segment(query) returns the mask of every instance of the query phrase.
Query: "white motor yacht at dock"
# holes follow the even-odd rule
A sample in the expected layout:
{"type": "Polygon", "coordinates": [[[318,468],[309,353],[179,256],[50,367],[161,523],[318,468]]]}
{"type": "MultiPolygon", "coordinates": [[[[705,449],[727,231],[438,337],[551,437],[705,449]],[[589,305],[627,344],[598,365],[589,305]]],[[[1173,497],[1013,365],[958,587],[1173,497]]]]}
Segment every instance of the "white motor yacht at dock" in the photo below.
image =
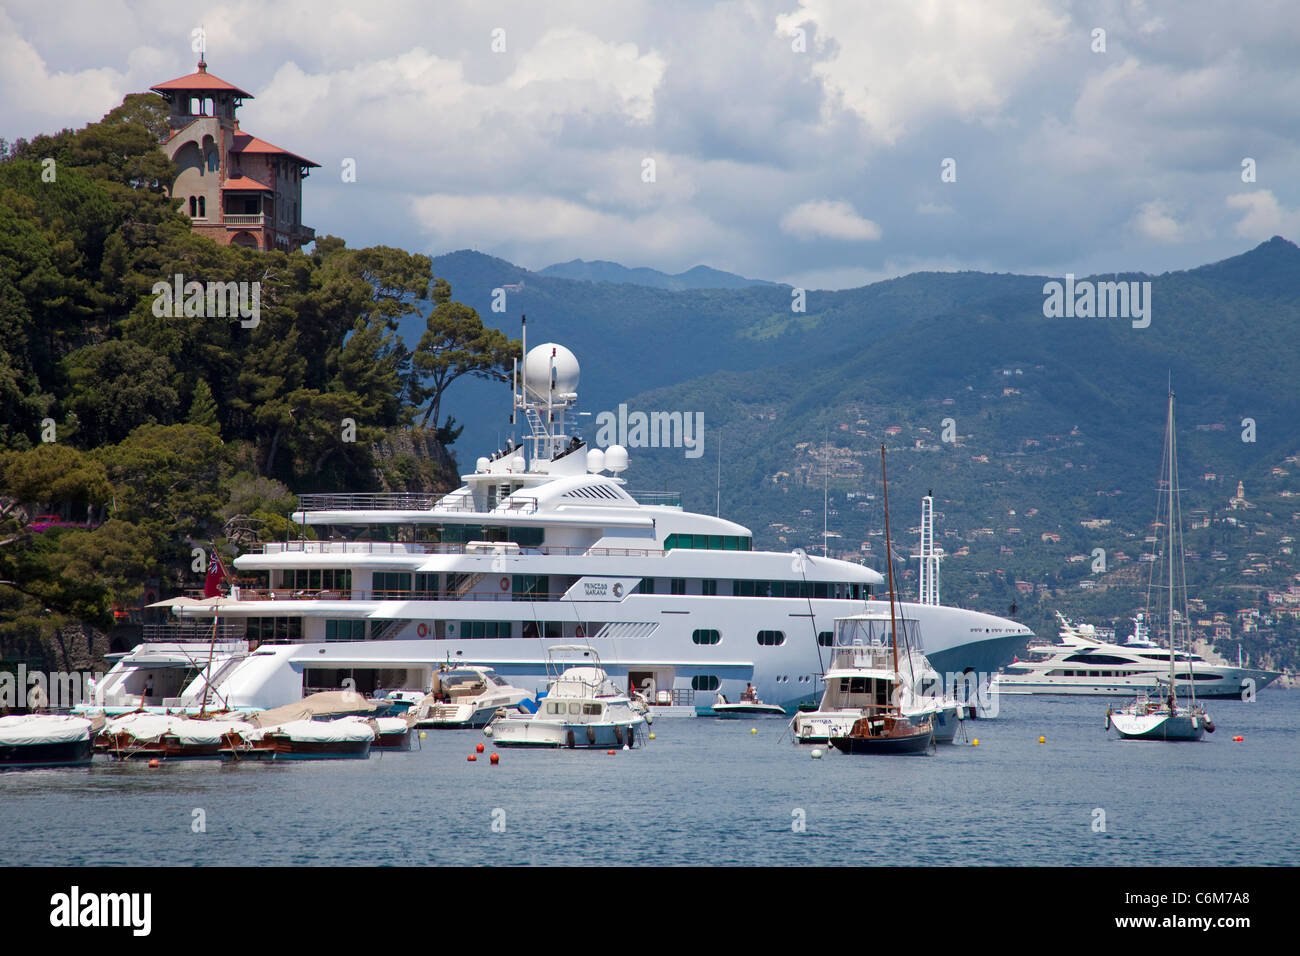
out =
{"type": "MultiPolygon", "coordinates": [[[[824,654],[836,618],[887,607],[873,597],[882,575],[851,561],[754,549],[750,529],[720,517],[688,512],[674,493],[629,491],[627,451],[619,446],[591,450],[573,430],[579,363],[563,345],[547,344],[527,350],[515,377],[513,415],[526,437],[478,460],[461,487],[443,496],[410,493],[302,495],[293,520],[314,537],[264,544],[234,560],[241,583],[226,598],[163,601],[183,622],[176,628],[162,626],[112,669],[98,704],[132,710],[141,706],[150,672],[156,690],[143,706],[198,707],[207,685],[226,708],[270,708],[320,689],[427,689],[439,665],[472,661],[527,689],[546,679],[547,648],[556,643],[591,642],[611,673],[655,703],[690,709],[721,694],[734,701],[750,683],[762,699],[790,711],[821,696],[819,650],[824,654]],[[216,655],[208,666],[210,622],[220,617],[216,655]]],[[[1018,622],[936,603],[902,604],[901,612],[923,623],[931,664],[941,672],[993,671],[1033,634],[1018,622]]]]}

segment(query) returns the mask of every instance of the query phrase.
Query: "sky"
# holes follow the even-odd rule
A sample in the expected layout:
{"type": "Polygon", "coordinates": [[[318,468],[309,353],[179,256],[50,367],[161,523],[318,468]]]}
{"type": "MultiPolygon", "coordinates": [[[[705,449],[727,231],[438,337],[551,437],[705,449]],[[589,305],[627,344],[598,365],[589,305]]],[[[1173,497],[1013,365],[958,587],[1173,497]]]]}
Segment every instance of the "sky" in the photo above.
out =
{"type": "Polygon", "coordinates": [[[322,164],[304,184],[304,223],[356,245],[386,244],[433,255],[470,247],[533,269],[578,257],[678,272],[699,264],[808,288],[847,288],[920,270],[974,270],[1054,275],[1185,269],[1238,254],[1275,235],[1300,241],[1300,15],[1292,2],[1124,2],[788,0],[572,2],[259,2],[201,3],[105,0],[0,0],[0,136],[10,140],[96,121],[128,94],[195,71],[194,30],[203,28],[208,71],[255,94],[239,112],[243,129],[322,164]]]}

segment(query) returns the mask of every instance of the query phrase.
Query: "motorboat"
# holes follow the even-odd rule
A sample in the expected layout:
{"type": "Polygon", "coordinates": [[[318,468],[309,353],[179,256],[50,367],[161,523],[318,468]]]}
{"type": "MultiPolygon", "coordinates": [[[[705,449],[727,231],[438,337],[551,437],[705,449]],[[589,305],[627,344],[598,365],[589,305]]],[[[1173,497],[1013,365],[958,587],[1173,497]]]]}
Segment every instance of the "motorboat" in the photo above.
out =
{"type": "Polygon", "coordinates": [[[419,728],[449,729],[482,728],[501,710],[514,710],[532,698],[526,690],[513,686],[496,674],[492,668],[468,664],[441,667],[434,676],[431,689],[411,710],[415,717],[415,726],[419,728]]]}
{"type": "Polygon", "coordinates": [[[540,747],[582,749],[633,748],[645,742],[648,728],[645,716],[633,708],[631,700],[607,675],[594,648],[582,645],[558,645],[550,648],[550,666],[557,674],[548,684],[548,689],[534,714],[506,714],[495,719],[485,728],[496,747],[540,747]],[[561,670],[557,656],[579,655],[584,663],[561,670]]]}
{"type": "MultiPolygon", "coordinates": [[[[880,448],[882,471],[882,493],[890,600],[889,617],[889,639],[890,665],[883,678],[875,678],[873,690],[893,693],[890,698],[878,701],[856,718],[847,733],[836,732],[830,735],[830,744],[845,754],[856,755],[921,755],[935,745],[934,723],[928,713],[910,717],[903,712],[901,691],[904,684],[899,651],[900,635],[904,640],[904,653],[909,650],[905,634],[900,634],[899,619],[896,607],[889,512],[885,445],[880,448]]],[[[884,644],[872,645],[873,649],[884,650],[884,644]]]]}
{"type": "Polygon", "coordinates": [[[1016,659],[992,677],[991,689],[1000,694],[1014,694],[1111,696],[1153,690],[1162,679],[1167,679],[1170,663],[1176,665],[1178,680],[1195,682],[1197,698],[1241,698],[1247,688],[1258,691],[1281,675],[1277,672],[1245,667],[1210,663],[1199,655],[1183,650],[1174,652],[1150,640],[1145,612],[1134,615],[1132,635],[1123,643],[1100,640],[1091,624],[1073,622],[1057,611],[1062,632],[1055,643],[1030,643],[1024,660],[1016,659]]]}
{"type": "Polygon", "coordinates": [[[711,708],[697,708],[698,716],[712,716],[724,719],[737,719],[779,717],[786,717],[785,709],[777,705],[765,703],[760,699],[751,684],[736,702],[729,702],[724,694],[719,693],[711,708]]]}
{"type": "Polygon", "coordinates": [[[25,714],[0,717],[0,769],[79,766],[89,764],[93,758],[93,737],[96,727],[95,720],[80,717],[50,714],[25,714]]]}
{"type": "Polygon", "coordinates": [[[828,669],[823,677],[824,693],[816,710],[798,712],[791,721],[792,739],[803,744],[828,743],[833,736],[847,736],[859,718],[887,711],[897,703],[903,716],[930,721],[936,743],[952,743],[962,720],[968,716],[968,708],[946,689],[922,651],[921,629],[917,620],[876,612],[836,619],[828,669]],[[891,635],[896,628],[903,640],[898,652],[899,672],[894,669],[894,653],[891,635]]]}

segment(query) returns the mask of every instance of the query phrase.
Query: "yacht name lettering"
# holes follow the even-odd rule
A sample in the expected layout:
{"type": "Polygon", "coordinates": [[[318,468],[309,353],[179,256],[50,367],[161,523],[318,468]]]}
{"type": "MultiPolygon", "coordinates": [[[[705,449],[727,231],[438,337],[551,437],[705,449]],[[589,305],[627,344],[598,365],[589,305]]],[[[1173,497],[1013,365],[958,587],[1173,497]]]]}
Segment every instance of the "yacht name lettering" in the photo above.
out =
{"type": "Polygon", "coordinates": [[[131,927],[134,936],[141,937],[150,935],[151,925],[152,893],[82,893],[77,885],[73,885],[68,893],[56,893],[51,898],[50,925],[54,927],[131,927]]]}
{"type": "Polygon", "coordinates": [[[704,454],[704,412],[652,412],[634,411],[629,413],[626,403],[620,403],[617,413],[604,410],[596,415],[597,430],[595,444],[603,449],[615,444],[630,448],[685,448],[685,458],[696,459],[704,454]]]}
{"type": "Polygon", "coordinates": [[[608,595],[609,587],[607,582],[596,582],[588,581],[583,583],[585,584],[585,593],[589,596],[602,596],[608,595]]]}
{"type": "Polygon", "coordinates": [[[1134,329],[1148,328],[1151,321],[1151,281],[1138,282],[1075,280],[1074,274],[1066,274],[1064,283],[1053,280],[1044,284],[1043,291],[1045,298],[1042,309],[1043,315],[1049,318],[1130,318],[1134,329]]]}

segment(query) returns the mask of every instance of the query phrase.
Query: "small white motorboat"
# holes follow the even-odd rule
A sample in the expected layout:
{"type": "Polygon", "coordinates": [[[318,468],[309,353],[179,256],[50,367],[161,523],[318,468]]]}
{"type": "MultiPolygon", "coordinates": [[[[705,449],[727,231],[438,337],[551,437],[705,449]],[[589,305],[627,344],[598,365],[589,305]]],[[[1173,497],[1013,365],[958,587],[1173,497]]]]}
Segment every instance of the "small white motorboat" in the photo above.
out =
{"type": "Polygon", "coordinates": [[[513,710],[532,698],[527,691],[511,685],[496,674],[492,668],[468,664],[441,668],[434,676],[430,692],[408,712],[414,714],[416,728],[452,729],[479,728],[486,726],[501,709],[513,710]]]}
{"type": "Polygon", "coordinates": [[[779,717],[783,718],[787,716],[785,710],[778,705],[765,703],[759,699],[753,687],[749,684],[738,702],[729,702],[723,693],[718,693],[712,708],[699,708],[696,713],[700,716],[712,716],[723,719],[733,719],[779,717]]]}
{"type": "Polygon", "coordinates": [[[555,654],[580,654],[589,663],[566,668],[549,682],[548,691],[533,714],[507,714],[494,720],[489,726],[494,744],[499,747],[539,747],[581,749],[633,748],[647,739],[646,717],[633,708],[631,700],[615,684],[601,667],[598,653],[592,647],[577,645],[557,645],[548,649],[548,671],[558,670],[555,654]]]}

